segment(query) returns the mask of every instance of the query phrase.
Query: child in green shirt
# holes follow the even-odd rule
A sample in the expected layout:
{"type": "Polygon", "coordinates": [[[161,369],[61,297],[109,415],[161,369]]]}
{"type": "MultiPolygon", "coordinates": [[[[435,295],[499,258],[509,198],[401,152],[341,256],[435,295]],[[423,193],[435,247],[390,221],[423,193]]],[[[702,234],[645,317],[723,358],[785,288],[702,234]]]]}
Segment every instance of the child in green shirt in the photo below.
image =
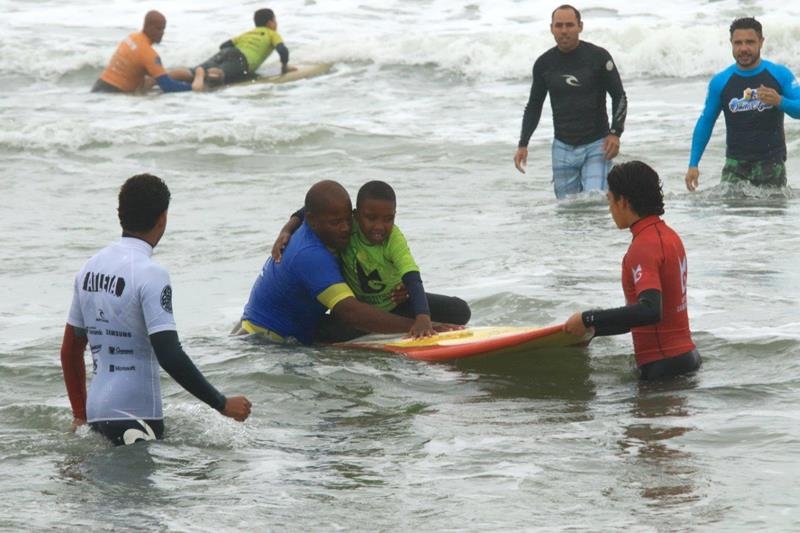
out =
{"type": "MultiPolygon", "coordinates": [[[[340,254],[343,275],[358,299],[385,310],[415,319],[409,335],[418,337],[434,335],[433,321],[460,325],[467,324],[471,314],[468,304],[459,298],[427,293],[424,288],[418,267],[411,253],[404,235],[394,223],[396,212],[396,196],[392,187],[382,181],[370,181],[362,186],[358,193],[349,244],[340,254]]],[[[302,209],[292,215],[274,244],[272,253],[274,260],[279,261],[281,251],[294,231],[300,226],[304,218],[302,209]]]]}

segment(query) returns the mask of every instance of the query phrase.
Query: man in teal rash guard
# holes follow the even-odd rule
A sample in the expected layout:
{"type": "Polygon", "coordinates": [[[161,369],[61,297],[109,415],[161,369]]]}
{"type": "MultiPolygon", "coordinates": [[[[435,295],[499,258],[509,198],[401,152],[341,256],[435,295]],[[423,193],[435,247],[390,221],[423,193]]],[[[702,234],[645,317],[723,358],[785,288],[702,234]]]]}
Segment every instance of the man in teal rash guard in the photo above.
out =
{"type": "Polygon", "coordinates": [[[730,25],[730,39],[736,63],[714,76],[710,82],[704,109],[697,122],[693,134],[689,167],[685,177],[687,189],[693,191],[698,187],[699,177],[698,166],[720,112],[724,112],[727,130],[726,141],[726,161],[722,171],[721,181],[731,183],[745,181],[758,186],[783,187],[787,184],[785,167],[786,147],[784,128],[784,113],[793,118],[800,118],[800,83],[787,67],[761,59],[760,52],[764,41],[761,24],[755,18],[739,18],[730,25]]]}
{"type": "MultiPolygon", "coordinates": [[[[259,334],[274,342],[284,343],[296,341],[305,344],[314,342],[318,329],[327,321],[335,321],[345,327],[375,333],[403,333],[409,331],[414,323],[412,319],[387,312],[357,300],[342,275],[336,254],[349,244],[352,226],[352,205],[347,191],[336,181],[324,180],[310,187],[305,200],[305,220],[286,247],[279,263],[270,257],[264,265],[252,288],[249,299],[244,309],[239,333],[259,334]]],[[[453,328],[437,323],[435,329],[440,330],[453,328]]]]}
{"type": "Polygon", "coordinates": [[[197,68],[205,69],[208,83],[212,85],[217,85],[237,82],[254,77],[256,71],[264,62],[273,51],[277,52],[280,58],[282,74],[296,69],[289,65],[289,52],[277,30],[277,20],[272,9],[260,9],[254,12],[254,28],[221,44],[220,49],[216,54],[193,69],[179,69],[170,73],[174,77],[187,81],[192,81],[197,68]]]}

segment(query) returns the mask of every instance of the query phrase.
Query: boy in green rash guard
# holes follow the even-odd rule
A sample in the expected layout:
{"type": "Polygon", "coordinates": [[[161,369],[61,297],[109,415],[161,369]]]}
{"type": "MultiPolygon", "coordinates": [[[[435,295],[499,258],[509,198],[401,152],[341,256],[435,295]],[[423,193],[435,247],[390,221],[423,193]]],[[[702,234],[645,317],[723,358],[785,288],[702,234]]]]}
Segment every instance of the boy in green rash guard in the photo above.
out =
{"type": "MultiPolygon", "coordinates": [[[[370,181],[360,188],[353,214],[355,222],[348,246],[340,253],[343,275],[358,299],[387,311],[416,319],[409,334],[418,337],[434,335],[433,322],[439,322],[460,325],[466,324],[472,314],[467,303],[459,298],[440,295],[425,292],[418,267],[411,253],[404,235],[394,223],[396,211],[396,198],[394,190],[383,181],[370,181]]],[[[280,261],[281,252],[293,233],[303,221],[304,214],[302,209],[293,214],[282,230],[272,249],[272,256],[275,261],[280,261]]],[[[355,331],[342,333],[340,327],[334,340],[347,340],[364,332],[355,331]]]]}
{"type": "Polygon", "coordinates": [[[254,28],[221,44],[218,52],[213,56],[196,67],[189,69],[183,68],[170,71],[170,76],[176,79],[189,82],[193,80],[196,68],[202,67],[206,72],[206,82],[211,85],[218,85],[237,82],[254,77],[256,71],[274,50],[280,57],[282,75],[297,68],[289,66],[289,52],[277,30],[277,19],[272,9],[260,9],[254,12],[254,28]]]}

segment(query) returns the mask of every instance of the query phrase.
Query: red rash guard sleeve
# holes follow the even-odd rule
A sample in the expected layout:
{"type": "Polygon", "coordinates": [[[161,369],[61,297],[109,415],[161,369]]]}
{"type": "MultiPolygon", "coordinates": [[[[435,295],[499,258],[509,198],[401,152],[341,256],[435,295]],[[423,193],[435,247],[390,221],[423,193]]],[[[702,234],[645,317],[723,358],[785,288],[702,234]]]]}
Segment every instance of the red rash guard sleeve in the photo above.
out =
{"type": "Polygon", "coordinates": [[[60,354],[64,379],[74,418],[86,421],[86,372],[84,360],[84,353],[88,338],[84,335],[78,334],[73,326],[66,324],[60,354]]]}

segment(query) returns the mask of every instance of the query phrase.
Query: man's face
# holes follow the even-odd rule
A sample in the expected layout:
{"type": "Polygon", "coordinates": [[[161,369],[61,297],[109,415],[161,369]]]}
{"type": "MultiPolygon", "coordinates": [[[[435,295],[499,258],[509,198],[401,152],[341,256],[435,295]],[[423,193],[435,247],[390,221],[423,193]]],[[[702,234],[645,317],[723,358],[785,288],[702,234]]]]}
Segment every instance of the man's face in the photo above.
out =
{"type": "Polygon", "coordinates": [[[612,218],[619,229],[627,228],[629,225],[626,216],[625,203],[624,197],[616,198],[612,192],[608,191],[606,195],[610,211],[612,218]]]}
{"type": "Polygon", "coordinates": [[[332,250],[341,251],[348,245],[352,226],[352,206],[349,199],[342,199],[337,201],[331,201],[326,209],[317,214],[313,213],[309,213],[307,217],[308,223],[313,231],[318,236],[325,246],[332,250]]]}
{"type": "Polygon", "coordinates": [[[157,44],[161,42],[166,26],[166,20],[162,17],[154,17],[154,19],[146,24],[144,31],[153,44],[157,44]]]}
{"type": "Polygon", "coordinates": [[[758,65],[760,58],[760,51],[763,44],[763,40],[754,29],[736,29],[731,36],[732,54],[738,66],[743,69],[751,69],[758,65]]]}
{"type": "Polygon", "coordinates": [[[579,35],[582,30],[582,22],[579,22],[575,13],[572,9],[559,9],[554,12],[551,23],[551,31],[555,39],[558,49],[564,52],[568,52],[576,48],[579,43],[579,35]]]}

